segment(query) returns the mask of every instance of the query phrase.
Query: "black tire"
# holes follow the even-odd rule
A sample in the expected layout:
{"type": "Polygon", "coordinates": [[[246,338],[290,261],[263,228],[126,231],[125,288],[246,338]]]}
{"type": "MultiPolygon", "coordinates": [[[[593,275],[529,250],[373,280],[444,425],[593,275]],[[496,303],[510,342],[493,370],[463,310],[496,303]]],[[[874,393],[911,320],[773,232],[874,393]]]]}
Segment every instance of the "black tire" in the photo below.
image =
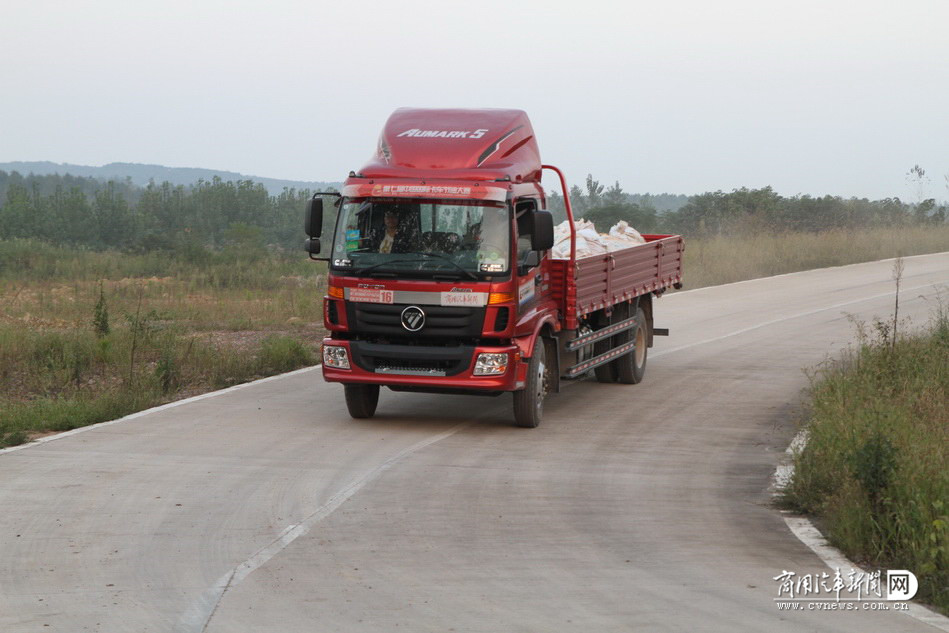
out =
{"type": "MultiPolygon", "coordinates": [[[[594,368],[594,374],[598,382],[603,383],[615,383],[618,378],[616,368],[613,361],[594,368]]],[[[596,356],[612,349],[615,337],[609,337],[607,339],[594,343],[593,355],[596,356]]],[[[602,313],[599,322],[598,330],[610,325],[611,318],[602,313]]]]}
{"type": "Polygon", "coordinates": [[[635,339],[636,348],[609,364],[615,367],[618,382],[624,384],[637,384],[642,381],[645,373],[648,350],[648,342],[649,338],[648,327],[644,311],[640,308],[636,308],[637,328],[623,332],[617,338],[616,346],[635,339]]]}
{"type": "Polygon", "coordinates": [[[546,347],[542,338],[537,337],[529,363],[527,384],[523,390],[514,392],[514,414],[516,425],[525,428],[536,428],[541,422],[543,411],[543,402],[548,392],[550,367],[546,364],[546,347]]]}
{"type": "Polygon", "coordinates": [[[344,388],[346,404],[351,417],[359,419],[370,418],[374,415],[377,407],[380,389],[379,385],[361,384],[344,384],[344,388]]]}
{"type": "MultiPolygon", "coordinates": [[[[616,383],[618,378],[616,367],[612,361],[594,368],[594,373],[598,382],[603,383],[616,383]]],[[[594,344],[594,356],[611,350],[610,339],[598,342],[594,344]]]]}

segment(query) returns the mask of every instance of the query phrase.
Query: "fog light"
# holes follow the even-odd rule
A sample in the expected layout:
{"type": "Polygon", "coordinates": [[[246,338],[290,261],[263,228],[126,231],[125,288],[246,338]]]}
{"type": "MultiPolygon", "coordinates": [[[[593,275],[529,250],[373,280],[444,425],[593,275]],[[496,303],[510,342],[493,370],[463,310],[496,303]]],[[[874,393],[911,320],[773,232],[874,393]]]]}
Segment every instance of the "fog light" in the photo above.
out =
{"type": "Polygon", "coordinates": [[[350,369],[350,363],[348,357],[347,348],[340,346],[324,345],[323,350],[323,362],[326,367],[345,369],[350,369]]]}
{"type": "Polygon", "coordinates": [[[508,353],[480,353],[477,358],[473,375],[478,376],[500,375],[505,373],[508,363],[508,353]]]}

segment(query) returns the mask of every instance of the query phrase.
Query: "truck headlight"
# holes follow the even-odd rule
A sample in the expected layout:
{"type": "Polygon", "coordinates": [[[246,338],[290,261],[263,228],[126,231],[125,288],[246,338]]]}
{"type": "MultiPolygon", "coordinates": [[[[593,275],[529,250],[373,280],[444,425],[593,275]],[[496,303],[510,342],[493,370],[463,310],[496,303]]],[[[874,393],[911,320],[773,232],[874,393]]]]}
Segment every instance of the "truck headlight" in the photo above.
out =
{"type": "Polygon", "coordinates": [[[325,366],[334,368],[345,369],[350,369],[350,364],[347,349],[341,346],[323,345],[323,362],[325,366]]]}
{"type": "Polygon", "coordinates": [[[478,376],[500,375],[505,373],[508,364],[509,356],[507,353],[480,353],[477,358],[474,370],[473,375],[478,376]]]}

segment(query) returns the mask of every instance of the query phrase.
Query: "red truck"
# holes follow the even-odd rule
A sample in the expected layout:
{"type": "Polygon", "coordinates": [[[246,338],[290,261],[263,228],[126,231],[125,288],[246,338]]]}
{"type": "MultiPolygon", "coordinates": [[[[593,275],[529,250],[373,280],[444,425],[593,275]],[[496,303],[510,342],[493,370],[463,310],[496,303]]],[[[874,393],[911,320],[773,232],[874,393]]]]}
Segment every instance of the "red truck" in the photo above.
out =
{"type": "Polygon", "coordinates": [[[324,301],[323,375],[326,381],[343,383],[348,410],[355,419],[375,414],[381,385],[395,391],[497,395],[512,391],[517,425],[534,428],[540,424],[545,396],[559,391],[563,381],[581,378],[593,371],[600,382],[638,383],[642,381],[653,336],[669,332],[653,327],[653,301],[671,286],[680,287],[684,242],[678,235],[644,235],[646,243],[606,254],[577,258],[575,225],[565,178],[558,168],[542,164],[532,126],[524,111],[503,109],[400,109],[391,114],[380,136],[375,154],[359,172],[351,172],[340,193],[315,194],[306,207],[306,248],[312,259],[328,261],[328,289],[324,301]],[[543,170],[552,170],[559,179],[570,230],[570,258],[553,259],[554,223],[541,182],[543,170]],[[328,257],[319,257],[325,208],[327,224],[336,223],[328,257]]]}

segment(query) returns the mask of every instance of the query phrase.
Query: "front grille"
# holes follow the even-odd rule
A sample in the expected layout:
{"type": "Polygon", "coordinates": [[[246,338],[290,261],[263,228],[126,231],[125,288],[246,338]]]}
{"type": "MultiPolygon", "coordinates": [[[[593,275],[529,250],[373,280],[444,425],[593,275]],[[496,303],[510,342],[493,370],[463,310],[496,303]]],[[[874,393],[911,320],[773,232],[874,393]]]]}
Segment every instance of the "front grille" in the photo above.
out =
{"type": "Polygon", "coordinates": [[[425,375],[444,376],[452,369],[456,362],[451,361],[431,360],[417,360],[395,359],[376,358],[374,361],[375,366],[374,373],[384,373],[410,375],[425,375]]]}
{"type": "Polygon", "coordinates": [[[463,372],[470,366],[474,350],[474,346],[432,346],[410,345],[379,344],[360,341],[350,341],[350,349],[353,360],[359,367],[367,371],[383,374],[393,374],[449,376],[463,372]]]}
{"type": "Polygon", "coordinates": [[[425,324],[418,332],[410,332],[403,327],[401,321],[402,312],[410,304],[380,304],[346,301],[347,315],[351,331],[362,333],[396,336],[441,337],[481,337],[486,309],[480,307],[433,306],[425,305],[418,306],[425,314],[425,324]]]}

